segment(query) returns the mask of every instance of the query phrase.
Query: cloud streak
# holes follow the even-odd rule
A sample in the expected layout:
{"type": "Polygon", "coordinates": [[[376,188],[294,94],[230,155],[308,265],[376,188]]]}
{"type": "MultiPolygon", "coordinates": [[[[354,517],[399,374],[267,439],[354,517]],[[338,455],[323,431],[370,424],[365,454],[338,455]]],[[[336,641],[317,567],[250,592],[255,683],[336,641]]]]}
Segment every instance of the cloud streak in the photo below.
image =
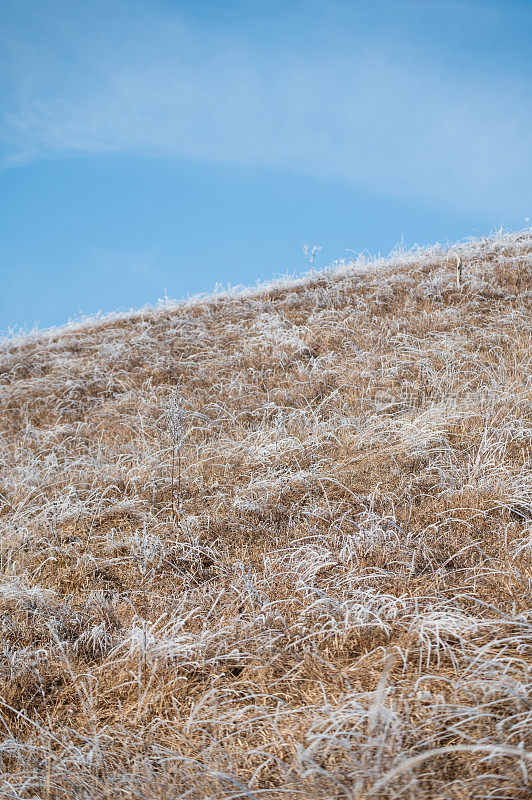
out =
{"type": "Polygon", "coordinates": [[[5,86],[0,135],[4,168],[44,158],[122,152],[276,167],[312,175],[340,179],[390,194],[418,197],[466,208],[525,214],[530,166],[529,134],[532,118],[525,77],[502,73],[484,80],[480,69],[469,70],[430,57],[429,50],[414,41],[395,41],[391,32],[354,40],[349,51],[325,45],[313,50],[259,46],[244,35],[223,35],[185,23],[182,17],[162,6],[129,5],[135,12],[128,18],[125,8],[117,4],[110,19],[99,9],[78,19],[61,3],[52,3],[29,21],[7,18],[5,86]]]}

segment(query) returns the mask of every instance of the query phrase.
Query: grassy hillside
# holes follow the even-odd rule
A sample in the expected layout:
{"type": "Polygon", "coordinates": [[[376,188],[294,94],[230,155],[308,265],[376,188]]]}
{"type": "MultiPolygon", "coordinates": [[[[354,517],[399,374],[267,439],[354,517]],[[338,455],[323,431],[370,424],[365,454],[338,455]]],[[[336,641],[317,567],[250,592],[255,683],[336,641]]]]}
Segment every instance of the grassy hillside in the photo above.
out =
{"type": "Polygon", "coordinates": [[[315,798],[529,798],[531,790],[532,536],[532,233],[526,231],[462,245],[398,254],[387,262],[362,262],[249,291],[96,320],[48,332],[3,340],[0,346],[0,613],[1,798],[211,798],[315,798]],[[463,284],[457,287],[456,254],[463,260],[463,284]]]}

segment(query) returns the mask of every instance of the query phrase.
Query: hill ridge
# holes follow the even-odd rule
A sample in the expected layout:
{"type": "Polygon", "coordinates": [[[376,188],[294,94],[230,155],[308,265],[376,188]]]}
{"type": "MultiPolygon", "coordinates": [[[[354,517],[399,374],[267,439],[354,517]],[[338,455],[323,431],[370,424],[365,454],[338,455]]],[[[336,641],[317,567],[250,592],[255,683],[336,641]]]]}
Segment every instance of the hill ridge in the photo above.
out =
{"type": "Polygon", "coordinates": [[[402,250],[396,245],[388,256],[374,255],[362,253],[355,258],[341,259],[326,267],[310,269],[306,272],[281,275],[258,283],[254,286],[238,285],[226,290],[221,285],[209,292],[199,293],[180,300],[160,299],[157,304],[103,313],[97,312],[43,329],[0,331],[0,349],[36,338],[49,337],[108,324],[113,322],[134,319],[143,315],[176,311],[194,304],[217,301],[224,299],[249,299],[268,292],[302,287],[313,281],[326,279],[335,280],[349,275],[355,278],[360,272],[360,278],[372,270],[391,270],[405,265],[405,260],[410,264],[425,260],[433,263],[460,256],[469,256],[477,249],[476,258],[485,250],[503,248],[518,242],[525,246],[532,241],[532,227],[512,231],[500,230],[488,236],[472,237],[449,244],[416,245],[402,250]]]}

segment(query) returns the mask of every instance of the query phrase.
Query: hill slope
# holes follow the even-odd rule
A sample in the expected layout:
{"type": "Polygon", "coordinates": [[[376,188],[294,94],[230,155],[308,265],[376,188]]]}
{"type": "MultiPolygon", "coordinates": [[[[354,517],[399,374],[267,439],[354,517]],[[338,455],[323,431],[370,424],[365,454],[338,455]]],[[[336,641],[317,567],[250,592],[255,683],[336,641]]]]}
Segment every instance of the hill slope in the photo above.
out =
{"type": "Polygon", "coordinates": [[[89,798],[529,798],[531,707],[530,689],[532,630],[532,311],[531,233],[527,232],[397,256],[388,263],[354,265],[288,283],[100,320],[2,342],[0,351],[1,651],[0,694],[2,798],[89,798]],[[456,253],[464,260],[463,286],[456,286],[456,253]]]}

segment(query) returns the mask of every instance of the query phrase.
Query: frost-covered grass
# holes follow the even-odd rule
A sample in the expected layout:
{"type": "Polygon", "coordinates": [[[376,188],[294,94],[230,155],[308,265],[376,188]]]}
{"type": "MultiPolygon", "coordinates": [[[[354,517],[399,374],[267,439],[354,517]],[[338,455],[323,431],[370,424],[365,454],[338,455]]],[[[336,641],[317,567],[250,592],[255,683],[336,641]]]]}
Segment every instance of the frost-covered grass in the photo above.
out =
{"type": "Polygon", "coordinates": [[[363,259],[261,287],[74,323],[61,329],[7,337],[0,343],[0,761],[2,798],[256,799],[409,798],[528,798],[531,792],[532,534],[532,234],[525,231],[453,246],[394,253],[388,261],[363,259]],[[456,255],[463,262],[463,285],[456,286],[456,255]]]}

